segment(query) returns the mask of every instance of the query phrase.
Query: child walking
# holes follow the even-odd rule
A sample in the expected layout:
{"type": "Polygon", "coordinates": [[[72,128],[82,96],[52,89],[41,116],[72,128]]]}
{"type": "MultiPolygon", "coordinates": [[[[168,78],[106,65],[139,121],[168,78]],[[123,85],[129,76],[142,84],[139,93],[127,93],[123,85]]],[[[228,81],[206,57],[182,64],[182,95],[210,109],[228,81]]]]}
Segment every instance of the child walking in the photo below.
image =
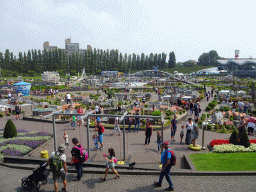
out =
{"type": "Polygon", "coordinates": [[[181,140],[180,139],[180,144],[182,144],[182,140],[184,136],[184,125],[182,125],[181,128],[180,136],[181,140]]]}
{"type": "MultiPolygon", "coordinates": [[[[92,138],[94,141],[95,146],[95,150],[98,149],[99,149],[98,144],[98,140],[99,142],[97,134],[94,134],[92,138]]],[[[91,149],[94,150],[94,148],[91,149]]]]}
{"type": "Polygon", "coordinates": [[[63,135],[65,145],[68,149],[69,148],[68,137],[67,133],[65,131],[64,133],[64,137],[63,135]]]}
{"type": "Polygon", "coordinates": [[[74,127],[74,131],[76,128],[76,116],[74,115],[73,114],[72,119],[71,126],[74,127]]]}
{"type": "Polygon", "coordinates": [[[120,177],[118,173],[115,169],[115,161],[114,156],[115,158],[115,153],[113,148],[109,148],[108,151],[109,154],[107,158],[105,155],[105,159],[107,162],[105,174],[105,177],[100,179],[103,181],[106,181],[106,178],[108,174],[108,170],[111,169],[116,175],[115,179],[118,179],[120,177]]]}
{"type": "Polygon", "coordinates": [[[160,154],[161,141],[161,136],[159,131],[157,131],[157,139],[158,151],[160,154]]]}

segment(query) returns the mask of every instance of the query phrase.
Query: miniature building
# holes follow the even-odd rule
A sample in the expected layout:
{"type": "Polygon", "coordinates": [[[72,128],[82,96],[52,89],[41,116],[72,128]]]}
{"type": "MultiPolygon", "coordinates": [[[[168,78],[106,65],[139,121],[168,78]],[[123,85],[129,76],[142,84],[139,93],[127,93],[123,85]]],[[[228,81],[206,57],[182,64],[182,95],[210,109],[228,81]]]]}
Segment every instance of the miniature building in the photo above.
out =
{"type": "Polygon", "coordinates": [[[45,81],[51,82],[58,83],[60,79],[59,73],[57,72],[49,72],[47,71],[43,73],[42,76],[42,80],[45,81]]]}

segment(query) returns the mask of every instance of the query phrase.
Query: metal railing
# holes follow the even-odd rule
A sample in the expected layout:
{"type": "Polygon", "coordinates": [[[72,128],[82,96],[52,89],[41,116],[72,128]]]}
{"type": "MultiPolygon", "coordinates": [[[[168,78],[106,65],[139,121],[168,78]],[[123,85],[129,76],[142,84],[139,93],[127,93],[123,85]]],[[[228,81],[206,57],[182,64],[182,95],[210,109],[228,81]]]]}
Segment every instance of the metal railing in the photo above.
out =
{"type": "MultiPolygon", "coordinates": [[[[85,113],[87,114],[81,117],[83,119],[87,118],[87,149],[89,157],[90,157],[90,142],[89,123],[89,118],[92,117],[121,117],[119,118],[123,120],[123,160],[127,159],[126,158],[125,135],[125,118],[142,118],[161,119],[161,133],[162,137],[161,138],[161,142],[163,142],[163,123],[164,119],[163,116],[157,116],[139,115],[127,115],[126,116],[127,112],[125,114],[121,115],[117,115],[101,114],[94,114],[93,115],[94,111],[89,111],[91,112],[85,113]]],[[[64,115],[81,116],[81,114],[75,113],[61,113],[58,111],[59,112],[54,112],[50,114],[43,117],[44,118],[46,118],[52,116],[53,118],[53,124],[54,142],[54,149],[57,153],[57,139],[55,123],[55,116],[58,115],[64,115]]],[[[161,152],[163,152],[163,148],[161,146],[161,152]]]]}

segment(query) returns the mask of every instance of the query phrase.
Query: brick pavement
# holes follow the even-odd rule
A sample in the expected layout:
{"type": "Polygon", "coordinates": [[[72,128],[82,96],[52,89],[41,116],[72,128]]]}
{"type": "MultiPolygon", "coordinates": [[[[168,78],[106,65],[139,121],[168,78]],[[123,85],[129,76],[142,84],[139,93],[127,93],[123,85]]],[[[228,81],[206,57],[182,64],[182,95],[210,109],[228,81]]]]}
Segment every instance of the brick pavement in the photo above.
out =
{"type": "MultiPolygon", "coordinates": [[[[117,180],[113,179],[115,175],[108,175],[107,181],[103,182],[99,179],[104,175],[88,174],[84,173],[83,178],[78,182],[73,181],[76,175],[74,174],[68,174],[68,191],[71,192],[94,191],[98,192],[117,191],[136,192],[165,191],[163,190],[169,186],[164,178],[163,182],[162,187],[156,189],[152,184],[153,182],[158,180],[159,176],[145,175],[128,175],[122,176],[117,180]]],[[[244,192],[255,191],[255,182],[256,176],[188,176],[171,176],[172,181],[177,192],[223,192],[227,191],[240,192],[244,192]]],[[[25,176],[31,175],[32,171],[8,168],[0,166],[0,191],[5,192],[24,191],[21,186],[21,179],[25,176]]],[[[46,192],[53,191],[53,186],[52,173],[48,178],[48,183],[41,186],[39,191],[46,192]]],[[[59,182],[59,190],[60,192],[63,185],[59,182]]]]}
{"type": "MultiPolygon", "coordinates": [[[[136,167],[156,168],[159,169],[160,154],[157,152],[156,131],[151,138],[151,146],[144,146],[145,136],[144,130],[138,133],[131,132],[126,135],[127,163],[136,162],[136,167]]],[[[104,143],[105,149],[102,151],[97,150],[91,152],[91,162],[98,163],[105,163],[101,153],[107,153],[107,148],[113,147],[116,153],[117,159],[123,159],[123,149],[122,142],[123,136],[120,137],[116,135],[111,137],[112,130],[106,130],[104,134],[104,143]],[[121,155],[119,154],[121,149],[121,155]]],[[[56,124],[57,134],[57,144],[64,143],[63,136],[64,131],[68,132],[70,145],[72,137],[76,137],[80,140],[81,135],[81,142],[85,148],[87,143],[87,138],[86,127],[82,127],[80,133],[78,127],[77,130],[73,130],[69,124],[56,124]]],[[[0,122],[0,128],[4,128],[4,126],[8,118],[12,119],[18,129],[24,129],[32,131],[42,131],[52,132],[52,124],[48,123],[44,123],[29,121],[16,121],[14,116],[2,118],[0,122]]],[[[184,154],[198,153],[199,152],[189,150],[187,145],[183,145],[179,144],[179,139],[180,125],[186,125],[186,120],[178,124],[178,130],[176,136],[175,135],[176,142],[169,147],[175,151],[177,158],[177,165],[172,169],[176,170],[179,169],[184,168],[181,160],[184,154]]],[[[230,136],[230,134],[225,134],[213,132],[205,131],[205,146],[210,143],[211,140],[216,139],[228,139],[230,136]]],[[[170,129],[168,130],[164,130],[164,140],[170,140],[170,129]]],[[[46,149],[51,153],[54,149],[53,142],[50,142],[48,146],[44,147],[46,149]]],[[[202,113],[205,113],[204,108],[208,105],[205,100],[201,101],[202,113]]],[[[202,144],[202,130],[200,130],[199,137],[196,141],[197,144],[202,144]]],[[[91,143],[90,148],[94,146],[93,141],[91,138],[94,133],[93,129],[90,129],[90,141],[91,143]]],[[[72,158],[70,153],[71,149],[70,148],[66,150],[67,158],[72,158]]],[[[249,139],[254,139],[256,136],[249,136],[249,139]]],[[[33,155],[37,157],[41,155],[38,153],[33,155]]],[[[156,97],[155,93],[153,97],[156,97]]],[[[213,99],[212,97],[210,101],[213,99]]]]}

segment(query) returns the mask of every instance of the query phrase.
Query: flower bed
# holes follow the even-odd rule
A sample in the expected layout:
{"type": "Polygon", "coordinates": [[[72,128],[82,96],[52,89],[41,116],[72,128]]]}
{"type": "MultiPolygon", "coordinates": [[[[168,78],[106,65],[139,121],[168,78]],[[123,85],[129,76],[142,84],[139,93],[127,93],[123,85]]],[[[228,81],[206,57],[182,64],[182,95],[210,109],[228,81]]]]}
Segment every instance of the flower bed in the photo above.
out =
{"type": "Polygon", "coordinates": [[[245,148],[244,146],[238,145],[229,144],[215,145],[213,148],[213,152],[220,153],[227,153],[244,152],[256,152],[256,144],[254,143],[253,143],[249,146],[251,147],[245,148]]]}
{"type": "Polygon", "coordinates": [[[51,139],[53,135],[49,133],[45,132],[33,132],[27,131],[23,129],[17,130],[18,134],[17,133],[17,137],[7,139],[3,138],[3,129],[0,129],[0,158],[2,158],[5,156],[21,156],[25,155],[34,149],[40,146],[50,139],[51,139]]]}
{"type": "MultiPolygon", "coordinates": [[[[230,143],[228,139],[215,139],[210,142],[210,146],[213,147],[216,145],[229,144],[230,144],[230,143]]],[[[256,143],[256,139],[252,139],[254,140],[249,140],[251,144],[254,143],[256,143]]]]}

